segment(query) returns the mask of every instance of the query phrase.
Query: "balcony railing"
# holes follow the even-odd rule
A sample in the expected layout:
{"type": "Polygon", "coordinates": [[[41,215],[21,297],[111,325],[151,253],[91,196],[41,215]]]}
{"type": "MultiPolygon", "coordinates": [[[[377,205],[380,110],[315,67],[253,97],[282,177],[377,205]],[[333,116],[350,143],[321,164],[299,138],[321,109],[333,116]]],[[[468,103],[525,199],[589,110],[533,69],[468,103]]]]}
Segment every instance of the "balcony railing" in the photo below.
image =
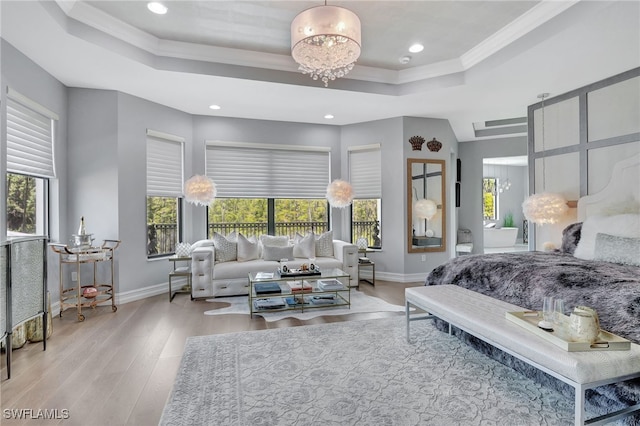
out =
{"type": "MultiPolygon", "coordinates": [[[[148,243],[147,254],[150,256],[173,253],[177,242],[177,230],[175,224],[151,224],[147,226],[148,243]]],[[[226,235],[234,231],[241,233],[247,237],[267,234],[268,224],[264,222],[254,222],[252,223],[216,223],[208,225],[208,237],[212,236],[214,231],[226,235]]],[[[276,235],[285,235],[293,238],[296,233],[303,235],[310,231],[319,234],[328,231],[328,223],[323,221],[313,221],[309,222],[288,222],[276,223],[275,228],[276,235]]],[[[379,226],[379,221],[355,221],[353,225],[353,232],[352,236],[354,243],[359,238],[367,238],[369,247],[380,247],[379,226]]]]}

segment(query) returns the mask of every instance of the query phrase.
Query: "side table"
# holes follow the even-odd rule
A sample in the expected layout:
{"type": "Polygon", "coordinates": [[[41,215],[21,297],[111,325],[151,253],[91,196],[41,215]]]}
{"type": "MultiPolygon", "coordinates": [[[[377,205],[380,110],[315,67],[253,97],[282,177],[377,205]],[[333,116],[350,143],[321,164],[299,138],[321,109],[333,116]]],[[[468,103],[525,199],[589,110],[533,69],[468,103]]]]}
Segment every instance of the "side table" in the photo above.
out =
{"type": "Polygon", "coordinates": [[[372,285],[373,286],[375,286],[375,262],[371,261],[360,261],[358,264],[358,281],[364,281],[372,285]],[[360,275],[363,267],[364,268],[368,268],[366,267],[370,267],[372,271],[372,279],[370,280],[365,278],[361,278],[360,275]]]}
{"type": "Polygon", "coordinates": [[[167,259],[173,263],[172,271],[169,274],[169,297],[170,303],[177,293],[187,293],[191,294],[191,269],[190,265],[191,261],[191,257],[178,257],[174,256],[167,259]],[[172,280],[177,277],[182,277],[186,278],[187,284],[179,289],[174,291],[172,289],[172,280]],[[187,266],[178,266],[180,262],[185,262],[187,266]]]}

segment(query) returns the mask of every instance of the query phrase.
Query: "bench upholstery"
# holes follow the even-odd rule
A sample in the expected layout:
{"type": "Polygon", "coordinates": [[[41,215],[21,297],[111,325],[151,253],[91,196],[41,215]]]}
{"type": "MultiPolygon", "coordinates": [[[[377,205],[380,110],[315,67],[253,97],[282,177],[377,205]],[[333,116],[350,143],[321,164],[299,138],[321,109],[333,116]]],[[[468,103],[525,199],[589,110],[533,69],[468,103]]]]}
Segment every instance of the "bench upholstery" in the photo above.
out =
{"type": "Polygon", "coordinates": [[[522,311],[526,309],[453,285],[440,285],[405,289],[407,324],[407,339],[410,335],[410,321],[415,320],[437,317],[536,367],[569,384],[576,389],[576,424],[584,424],[584,392],[588,389],[605,384],[618,382],[640,376],[640,345],[632,344],[629,351],[568,352],[539,337],[505,318],[505,313],[509,311],[522,311]],[[409,305],[423,309],[432,315],[413,317],[409,316],[409,305]]]}

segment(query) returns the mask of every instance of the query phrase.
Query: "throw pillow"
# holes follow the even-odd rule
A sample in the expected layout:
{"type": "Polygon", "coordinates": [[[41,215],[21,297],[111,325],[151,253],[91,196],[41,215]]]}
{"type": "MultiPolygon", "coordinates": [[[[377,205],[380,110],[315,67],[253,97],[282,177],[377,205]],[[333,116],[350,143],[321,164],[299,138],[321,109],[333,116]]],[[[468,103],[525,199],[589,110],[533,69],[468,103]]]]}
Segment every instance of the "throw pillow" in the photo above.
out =
{"type": "Polygon", "coordinates": [[[640,238],[619,237],[602,233],[597,233],[596,238],[594,256],[594,260],[604,261],[628,265],[640,266],[640,238]]]}
{"type": "Polygon", "coordinates": [[[310,233],[303,237],[303,236],[297,233],[295,239],[294,237],[293,256],[296,258],[315,258],[316,253],[315,252],[316,247],[315,242],[314,234],[310,233]]]}
{"type": "Polygon", "coordinates": [[[188,257],[191,255],[192,247],[191,249],[191,244],[185,242],[181,242],[176,245],[175,252],[175,256],[178,257],[188,257]]]}
{"type": "Polygon", "coordinates": [[[574,254],[581,237],[582,222],[579,222],[568,225],[563,231],[562,234],[562,243],[560,251],[565,253],[573,255],[574,254]]]}
{"type": "Polygon", "coordinates": [[[315,246],[315,255],[318,257],[334,257],[333,244],[333,236],[332,231],[328,231],[316,237],[315,246]]]}
{"type": "Polygon", "coordinates": [[[293,246],[283,247],[275,246],[263,245],[263,259],[266,261],[278,261],[282,259],[294,260],[293,251],[293,246]]]}
{"type": "Polygon", "coordinates": [[[281,247],[285,247],[289,245],[289,236],[277,236],[267,235],[263,235],[259,238],[263,246],[281,247]]]}
{"type": "Polygon", "coordinates": [[[237,260],[240,262],[248,261],[258,259],[259,257],[258,243],[256,237],[252,236],[248,238],[241,233],[239,233],[237,239],[237,260]]]}
{"type": "Polygon", "coordinates": [[[602,233],[616,236],[632,238],[640,238],[640,215],[636,214],[622,214],[624,215],[606,216],[593,216],[588,218],[583,222],[580,240],[574,253],[575,257],[587,260],[593,260],[594,257],[596,237],[597,233],[602,233]]]}
{"type": "Polygon", "coordinates": [[[235,236],[231,234],[227,237],[214,231],[213,238],[215,250],[215,260],[221,262],[233,261],[237,259],[237,242],[231,239],[235,236]]]}

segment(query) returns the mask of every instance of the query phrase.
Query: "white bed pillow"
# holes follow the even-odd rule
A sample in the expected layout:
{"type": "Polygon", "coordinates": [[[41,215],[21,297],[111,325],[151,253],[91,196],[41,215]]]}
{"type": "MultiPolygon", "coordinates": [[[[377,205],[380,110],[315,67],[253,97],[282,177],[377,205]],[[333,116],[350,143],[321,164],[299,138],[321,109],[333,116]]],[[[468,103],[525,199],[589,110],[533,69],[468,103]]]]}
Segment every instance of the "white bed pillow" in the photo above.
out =
{"type": "Polygon", "coordinates": [[[636,214],[621,214],[623,215],[605,216],[592,216],[585,220],[582,227],[580,240],[573,255],[581,259],[590,260],[594,259],[596,241],[596,234],[601,233],[621,237],[636,238],[640,238],[640,215],[636,214]]]}

